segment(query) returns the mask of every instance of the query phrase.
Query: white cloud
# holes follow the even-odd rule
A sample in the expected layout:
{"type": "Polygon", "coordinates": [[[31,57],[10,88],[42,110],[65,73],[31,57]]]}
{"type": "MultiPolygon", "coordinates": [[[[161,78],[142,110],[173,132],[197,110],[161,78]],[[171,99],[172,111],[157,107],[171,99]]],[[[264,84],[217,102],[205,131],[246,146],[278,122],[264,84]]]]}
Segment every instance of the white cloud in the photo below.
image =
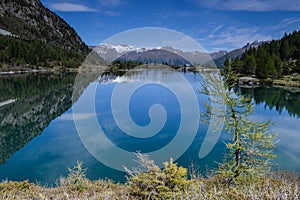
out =
{"type": "Polygon", "coordinates": [[[208,38],[213,38],[215,33],[224,27],[224,25],[220,25],[216,27],[208,36],[208,38]]]}
{"type": "Polygon", "coordinates": [[[290,29],[293,30],[298,29],[300,28],[299,24],[300,26],[300,17],[293,17],[289,18],[285,18],[283,19],[278,23],[273,26],[270,27],[270,29],[277,31],[284,31],[284,30],[286,31],[290,29]]]}
{"type": "Polygon", "coordinates": [[[235,48],[239,48],[243,46],[248,43],[250,43],[256,40],[261,41],[267,41],[272,39],[273,38],[269,35],[262,34],[262,30],[254,27],[250,28],[230,27],[218,26],[208,35],[209,40],[207,41],[211,47],[226,47],[230,49],[235,48]]]}
{"type": "Polygon", "coordinates": [[[264,27],[264,32],[269,32],[274,33],[273,35],[273,39],[279,39],[285,34],[283,33],[288,33],[294,31],[294,30],[298,30],[300,27],[300,17],[291,17],[289,18],[285,18],[279,21],[280,22],[273,23],[266,27],[264,27]]]}
{"type": "Polygon", "coordinates": [[[290,18],[286,18],[282,20],[281,19],[281,23],[284,23],[288,25],[296,23],[299,23],[300,21],[300,17],[292,17],[290,18]]]}
{"type": "Polygon", "coordinates": [[[122,0],[99,0],[99,2],[101,5],[115,7],[123,3],[122,0]]]}
{"type": "Polygon", "coordinates": [[[164,20],[167,20],[170,15],[170,13],[154,13],[154,16],[157,16],[164,20]]]}
{"type": "Polygon", "coordinates": [[[116,16],[120,15],[120,13],[111,11],[105,11],[102,13],[108,16],[116,16]]]}
{"type": "Polygon", "coordinates": [[[97,10],[98,9],[91,8],[81,4],[67,3],[54,3],[50,5],[50,8],[56,11],[65,12],[96,12],[97,10]]]}
{"type": "Polygon", "coordinates": [[[300,11],[300,5],[299,0],[288,0],[290,1],[284,0],[210,0],[212,1],[206,0],[207,1],[201,0],[196,0],[199,6],[200,6],[221,10],[242,11],[255,11],[259,12],[268,11],[300,11]]]}

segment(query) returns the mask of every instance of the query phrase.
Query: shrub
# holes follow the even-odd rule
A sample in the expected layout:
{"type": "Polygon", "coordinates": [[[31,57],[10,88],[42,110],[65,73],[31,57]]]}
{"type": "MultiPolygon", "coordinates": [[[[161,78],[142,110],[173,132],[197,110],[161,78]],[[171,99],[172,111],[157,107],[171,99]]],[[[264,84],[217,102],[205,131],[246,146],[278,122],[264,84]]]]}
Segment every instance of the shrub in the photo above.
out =
{"type": "Polygon", "coordinates": [[[137,153],[137,157],[138,157],[141,168],[137,169],[129,170],[125,168],[129,175],[128,182],[130,189],[130,194],[136,198],[143,199],[175,199],[180,197],[184,192],[188,191],[194,181],[188,180],[187,169],[182,167],[178,167],[176,163],[174,163],[172,157],[169,162],[164,162],[164,168],[160,169],[154,162],[154,161],[149,159],[148,155],[144,155],[140,153],[137,153]]]}
{"type": "Polygon", "coordinates": [[[83,163],[77,161],[77,165],[72,168],[68,168],[69,172],[69,176],[68,174],[67,178],[61,178],[59,182],[60,185],[63,186],[68,186],[71,190],[82,191],[86,189],[88,187],[89,181],[86,177],[86,171],[87,169],[83,167],[83,163]]]}

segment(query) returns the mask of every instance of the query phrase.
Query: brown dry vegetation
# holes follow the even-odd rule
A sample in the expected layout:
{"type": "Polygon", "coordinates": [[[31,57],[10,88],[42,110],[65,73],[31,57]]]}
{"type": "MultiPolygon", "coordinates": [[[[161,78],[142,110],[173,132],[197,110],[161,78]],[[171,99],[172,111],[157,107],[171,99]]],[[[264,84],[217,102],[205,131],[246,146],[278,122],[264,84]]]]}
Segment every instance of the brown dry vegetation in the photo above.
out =
{"type": "Polygon", "coordinates": [[[57,187],[50,188],[31,183],[27,181],[20,182],[8,181],[3,181],[0,185],[0,199],[129,199],[218,199],[236,199],[240,200],[259,199],[300,199],[300,189],[299,191],[300,182],[298,176],[292,173],[277,173],[267,177],[255,177],[257,178],[242,177],[238,178],[234,183],[228,184],[223,177],[219,175],[215,175],[210,178],[200,178],[188,179],[186,168],[179,167],[172,161],[166,162],[164,168],[160,169],[152,162],[146,159],[144,164],[146,164],[147,172],[134,172],[129,175],[128,180],[125,184],[116,184],[109,180],[103,180],[91,181],[86,178],[81,163],[71,169],[68,177],[60,179],[57,187]]]}

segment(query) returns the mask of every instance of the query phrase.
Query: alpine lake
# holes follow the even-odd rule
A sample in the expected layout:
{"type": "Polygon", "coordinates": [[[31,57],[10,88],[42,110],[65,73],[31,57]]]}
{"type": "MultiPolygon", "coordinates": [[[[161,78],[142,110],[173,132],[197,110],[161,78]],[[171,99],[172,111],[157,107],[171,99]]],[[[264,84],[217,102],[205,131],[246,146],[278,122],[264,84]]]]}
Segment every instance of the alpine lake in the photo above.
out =
{"type": "MultiPolygon", "coordinates": [[[[125,182],[126,173],[109,166],[94,156],[97,152],[101,154],[101,150],[113,160],[119,160],[118,155],[105,147],[104,141],[97,141],[97,136],[93,142],[100,147],[93,154],[83,141],[82,128],[82,123],[78,129],[78,121],[89,119],[91,112],[83,112],[74,119],[73,110],[83,108],[87,106],[94,108],[96,119],[107,140],[125,152],[137,152],[148,153],[162,149],[176,139],[176,134],[182,123],[187,123],[182,113],[182,103],[177,93],[159,82],[170,83],[176,88],[186,87],[176,80],[179,76],[184,79],[194,93],[200,110],[204,109],[203,102],[208,97],[198,91],[202,87],[201,80],[201,74],[189,72],[178,72],[153,70],[147,71],[140,70],[130,75],[107,73],[95,78],[78,80],[82,81],[80,93],[74,98],[74,85],[77,75],[76,73],[39,73],[0,75],[0,180],[27,180],[52,185],[62,176],[67,176],[69,167],[75,166],[77,161],[82,161],[87,170],[87,177],[91,179],[111,179],[117,182],[125,182]],[[125,123],[129,130],[132,122],[139,127],[144,127],[156,123],[149,113],[159,106],[158,111],[163,107],[166,119],[162,125],[151,137],[136,137],[126,134],[117,122],[114,115],[118,111],[112,105],[115,87],[123,88],[130,83],[141,82],[146,76],[155,81],[148,84],[143,84],[131,94],[129,99],[116,96],[114,98],[119,98],[115,103],[128,103],[128,108],[130,112],[130,121],[125,123]],[[88,98],[91,91],[94,99],[88,98]],[[90,102],[95,102],[92,106],[90,102]]],[[[255,106],[255,112],[251,117],[256,120],[266,121],[270,119],[273,123],[269,128],[278,134],[278,146],[275,151],[277,155],[275,170],[284,170],[300,172],[300,89],[265,86],[258,86],[254,87],[240,87],[235,89],[239,95],[250,95],[255,106]]],[[[192,141],[188,146],[181,148],[179,143],[171,151],[170,156],[166,150],[164,158],[172,158],[172,151],[181,151],[175,161],[180,165],[188,168],[192,165],[196,166],[200,173],[205,174],[216,168],[226,150],[224,142],[231,138],[226,131],[222,131],[221,136],[214,147],[205,157],[200,159],[198,155],[209,126],[201,121],[200,115],[195,115],[193,121],[196,126],[196,131],[192,141]]],[[[87,130],[91,129],[86,122],[87,130]]],[[[181,145],[186,145],[183,140],[181,145]]],[[[125,161],[124,166],[128,165],[125,161]]]]}

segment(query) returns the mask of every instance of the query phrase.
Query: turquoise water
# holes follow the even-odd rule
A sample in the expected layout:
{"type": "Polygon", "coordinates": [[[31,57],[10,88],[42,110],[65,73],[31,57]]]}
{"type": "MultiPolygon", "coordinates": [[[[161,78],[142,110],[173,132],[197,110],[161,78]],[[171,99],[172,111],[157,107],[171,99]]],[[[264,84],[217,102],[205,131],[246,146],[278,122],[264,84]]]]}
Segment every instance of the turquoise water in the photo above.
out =
{"type": "MultiPolygon", "coordinates": [[[[180,103],[173,91],[159,84],[160,81],[167,82],[183,87],[180,82],[176,82],[176,75],[172,72],[167,72],[161,77],[161,71],[144,71],[134,75],[128,76],[107,75],[91,83],[87,83],[85,88],[76,103],[72,105],[71,97],[76,74],[39,74],[16,77],[12,76],[0,78],[0,98],[2,102],[12,99],[16,99],[16,101],[0,107],[1,114],[0,147],[1,152],[0,179],[36,181],[53,185],[60,176],[65,176],[68,172],[68,167],[74,166],[77,160],[82,161],[88,169],[87,175],[90,179],[107,178],[124,182],[126,173],[111,168],[102,163],[91,154],[83,144],[74,122],[72,110],[77,107],[86,105],[90,103],[86,97],[91,88],[95,87],[94,97],[96,118],[106,137],[111,143],[128,152],[134,152],[139,151],[147,153],[159,150],[170,143],[175,138],[182,119],[180,103]],[[141,127],[152,123],[148,113],[151,106],[158,104],[164,108],[167,116],[164,126],[155,135],[145,138],[139,138],[128,135],[117,125],[112,111],[111,100],[115,86],[138,82],[140,77],[144,77],[145,73],[151,77],[157,78],[155,82],[144,85],[138,89],[132,94],[128,105],[133,122],[141,127]]],[[[252,95],[255,105],[254,119],[265,120],[271,119],[274,123],[270,128],[279,134],[279,145],[275,153],[279,156],[276,161],[279,169],[300,171],[300,133],[300,117],[300,91],[269,87],[258,87],[256,88],[238,88],[240,93],[252,95]]],[[[175,162],[188,168],[192,162],[202,174],[216,166],[215,162],[220,161],[225,148],[223,142],[229,136],[224,132],[211,152],[204,159],[199,159],[198,154],[207,130],[208,126],[200,122],[200,116],[195,116],[198,122],[196,135],[192,142],[175,162]]],[[[200,87],[201,75],[192,73],[180,73],[190,84],[196,97],[199,107],[203,110],[202,101],[207,98],[197,91],[200,87]]],[[[116,155],[104,148],[105,144],[100,140],[98,149],[103,149],[113,160],[116,155]]],[[[80,120],[88,119],[90,113],[82,113],[80,120]]],[[[179,145],[174,151],[181,149],[179,145]]],[[[122,98],[117,101],[122,102],[122,98]]]]}

